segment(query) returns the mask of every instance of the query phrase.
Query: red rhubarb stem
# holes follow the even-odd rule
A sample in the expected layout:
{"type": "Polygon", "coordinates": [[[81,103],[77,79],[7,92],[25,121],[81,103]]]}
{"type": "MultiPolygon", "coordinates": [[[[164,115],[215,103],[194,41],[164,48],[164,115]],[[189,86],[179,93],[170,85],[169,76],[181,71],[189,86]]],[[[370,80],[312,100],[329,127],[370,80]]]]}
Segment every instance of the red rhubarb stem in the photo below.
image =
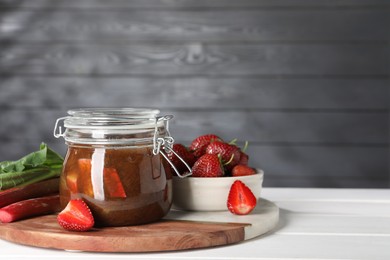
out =
{"type": "Polygon", "coordinates": [[[0,209],[0,222],[5,223],[9,223],[14,221],[31,217],[45,215],[54,213],[60,211],[60,206],[59,195],[53,195],[49,196],[25,200],[14,203],[0,209]]]}
{"type": "Polygon", "coordinates": [[[0,208],[11,204],[20,201],[37,197],[41,197],[56,193],[58,193],[59,189],[59,178],[55,178],[47,180],[19,187],[11,188],[4,191],[0,191],[0,208]]]}

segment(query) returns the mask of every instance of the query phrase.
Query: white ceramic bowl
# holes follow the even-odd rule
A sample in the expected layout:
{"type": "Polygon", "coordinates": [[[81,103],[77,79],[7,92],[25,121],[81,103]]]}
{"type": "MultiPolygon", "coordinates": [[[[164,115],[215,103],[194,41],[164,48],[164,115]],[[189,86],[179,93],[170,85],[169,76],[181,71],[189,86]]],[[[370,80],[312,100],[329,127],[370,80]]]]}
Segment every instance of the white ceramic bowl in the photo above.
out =
{"type": "Polygon", "coordinates": [[[256,169],[257,173],[254,175],[235,177],[222,177],[210,178],[194,177],[180,178],[176,176],[173,177],[173,208],[176,209],[194,211],[220,211],[227,210],[227,200],[230,189],[235,180],[240,180],[251,189],[256,198],[260,198],[260,195],[262,187],[264,173],[261,169],[256,169]]]}

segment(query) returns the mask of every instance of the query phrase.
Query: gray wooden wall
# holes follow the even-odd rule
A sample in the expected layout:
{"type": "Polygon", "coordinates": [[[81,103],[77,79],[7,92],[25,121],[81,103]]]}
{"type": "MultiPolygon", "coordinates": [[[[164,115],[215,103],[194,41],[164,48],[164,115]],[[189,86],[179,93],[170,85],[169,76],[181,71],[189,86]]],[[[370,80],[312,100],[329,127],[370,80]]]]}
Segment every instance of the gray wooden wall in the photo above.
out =
{"type": "Polygon", "coordinates": [[[172,132],[178,142],[189,143],[195,136],[206,133],[216,133],[227,139],[248,140],[252,166],[264,168],[266,175],[264,186],[331,187],[390,187],[389,154],[389,27],[389,1],[383,0],[124,0],[0,0],[0,160],[11,160],[37,149],[42,140],[63,154],[66,148],[63,142],[51,136],[56,118],[63,116],[68,108],[97,106],[116,107],[155,107],[176,116],[172,124],[172,132]]]}

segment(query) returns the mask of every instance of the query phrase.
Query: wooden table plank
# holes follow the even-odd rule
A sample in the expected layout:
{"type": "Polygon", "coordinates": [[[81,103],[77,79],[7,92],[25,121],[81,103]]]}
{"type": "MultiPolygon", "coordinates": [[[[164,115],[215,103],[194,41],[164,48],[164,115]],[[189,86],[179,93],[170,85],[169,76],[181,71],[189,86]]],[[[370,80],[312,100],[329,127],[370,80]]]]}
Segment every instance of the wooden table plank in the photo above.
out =
{"type": "Polygon", "coordinates": [[[358,189],[307,189],[285,188],[263,188],[263,194],[270,198],[274,199],[277,204],[282,206],[280,223],[273,233],[241,243],[225,247],[219,247],[207,249],[153,254],[95,254],[49,250],[22,246],[0,240],[0,246],[2,250],[2,256],[14,259],[56,259],[60,260],[81,258],[86,259],[104,259],[108,258],[115,259],[173,259],[182,260],[197,259],[201,260],[220,259],[235,259],[246,260],[255,259],[266,260],[283,259],[350,260],[364,259],[377,260],[390,259],[390,225],[386,215],[387,207],[381,207],[384,213],[378,208],[373,211],[366,207],[372,199],[372,204],[379,205],[386,204],[390,197],[390,190],[358,189]],[[304,206],[305,211],[299,212],[300,208],[296,201],[318,201],[318,207],[310,210],[312,204],[304,206]],[[340,210],[343,206],[347,206],[354,214],[345,210],[340,210]],[[323,204],[327,206],[322,210],[320,209],[323,204]],[[286,208],[292,211],[286,213],[286,208]],[[331,209],[329,213],[326,209],[331,209]],[[334,222],[334,227],[330,226],[334,222]]]}

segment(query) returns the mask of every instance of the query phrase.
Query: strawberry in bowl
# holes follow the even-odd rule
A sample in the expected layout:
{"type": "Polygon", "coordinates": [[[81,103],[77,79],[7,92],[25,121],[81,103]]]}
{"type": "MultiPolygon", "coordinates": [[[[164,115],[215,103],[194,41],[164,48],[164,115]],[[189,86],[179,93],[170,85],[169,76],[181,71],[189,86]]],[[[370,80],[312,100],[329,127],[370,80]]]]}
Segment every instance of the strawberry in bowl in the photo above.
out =
{"type": "MultiPolygon", "coordinates": [[[[192,176],[185,178],[181,178],[177,176],[173,176],[173,208],[176,209],[194,211],[226,211],[228,210],[234,214],[241,215],[249,214],[256,207],[257,201],[260,197],[264,174],[263,170],[250,167],[249,157],[245,152],[246,146],[243,150],[233,142],[228,143],[218,136],[211,134],[196,137],[188,147],[184,154],[186,158],[193,158],[186,153],[192,153],[196,159],[187,161],[192,171],[192,176]]],[[[188,170],[178,165],[177,169],[180,169],[180,175],[185,175],[188,170]]],[[[180,146],[187,147],[181,143],[180,146]]]]}

